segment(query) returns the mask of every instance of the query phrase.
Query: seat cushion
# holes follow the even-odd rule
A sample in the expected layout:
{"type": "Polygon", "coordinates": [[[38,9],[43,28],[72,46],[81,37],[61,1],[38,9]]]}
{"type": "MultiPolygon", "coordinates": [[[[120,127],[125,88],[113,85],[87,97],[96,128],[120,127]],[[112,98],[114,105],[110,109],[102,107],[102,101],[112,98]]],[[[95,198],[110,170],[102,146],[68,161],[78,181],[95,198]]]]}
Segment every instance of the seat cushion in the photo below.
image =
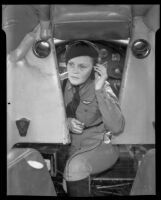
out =
{"type": "Polygon", "coordinates": [[[10,195],[27,195],[56,196],[56,194],[55,189],[50,176],[46,165],[44,160],[39,152],[33,149],[25,148],[14,148],[8,153],[7,158],[7,194],[10,195]]]}

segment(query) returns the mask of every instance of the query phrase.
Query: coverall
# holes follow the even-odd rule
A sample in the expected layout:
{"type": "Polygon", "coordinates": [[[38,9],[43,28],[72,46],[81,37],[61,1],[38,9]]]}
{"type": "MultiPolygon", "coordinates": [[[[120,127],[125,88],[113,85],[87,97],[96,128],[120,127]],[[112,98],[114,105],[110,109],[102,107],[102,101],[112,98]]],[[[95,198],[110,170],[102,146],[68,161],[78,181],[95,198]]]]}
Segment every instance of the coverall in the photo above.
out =
{"type": "MultiPolygon", "coordinates": [[[[101,90],[95,91],[94,81],[89,79],[84,86],[80,89],[79,93],[80,97],[80,103],[76,111],[76,119],[86,124],[82,134],[75,134],[71,133],[71,146],[69,152],[70,156],[66,164],[64,172],[64,176],[67,181],[75,181],[80,180],[87,177],[92,174],[98,173],[108,169],[116,162],[119,156],[119,152],[117,147],[112,145],[109,141],[106,134],[109,130],[107,129],[109,125],[108,122],[106,113],[108,112],[107,107],[107,97],[118,109],[118,113],[121,117],[122,122],[122,126],[119,131],[119,133],[123,131],[124,125],[124,118],[121,112],[117,97],[116,97],[107,81],[104,86],[101,90]]],[[[72,86],[69,81],[67,81],[64,92],[64,97],[65,107],[72,100],[73,94],[73,90],[72,86]]]]}

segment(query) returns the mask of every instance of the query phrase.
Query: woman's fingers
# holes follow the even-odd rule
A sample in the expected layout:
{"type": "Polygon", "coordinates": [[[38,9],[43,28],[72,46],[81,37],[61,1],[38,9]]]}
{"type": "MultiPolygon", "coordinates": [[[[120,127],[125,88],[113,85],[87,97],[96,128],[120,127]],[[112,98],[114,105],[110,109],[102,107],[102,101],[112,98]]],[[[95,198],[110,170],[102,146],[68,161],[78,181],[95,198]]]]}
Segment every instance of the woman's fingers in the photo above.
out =
{"type": "Polygon", "coordinates": [[[96,66],[101,67],[105,67],[105,69],[108,63],[108,61],[105,61],[105,62],[101,64],[97,63],[96,66]]]}
{"type": "Polygon", "coordinates": [[[83,123],[78,120],[74,118],[73,120],[76,125],[81,128],[84,128],[84,123],[83,123]]]}
{"type": "Polygon", "coordinates": [[[101,64],[96,64],[98,65],[94,66],[95,71],[101,76],[104,77],[108,77],[107,70],[105,66],[101,64]]]}
{"type": "Polygon", "coordinates": [[[95,77],[95,90],[100,90],[103,86],[108,77],[107,70],[105,66],[101,64],[96,64],[98,65],[94,66],[95,72],[96,70],[95,77]]]}
{"type": "Polygon", "coordinates": [[[74,120],[77,125],[79,125],[83,126],[85,124],[76,119],[74,119],[74,120]]]}
{"type": "Polygon", "coordinates": [[[100,70],[101,71],[105,72],[107,67],[108,66],[106,66],[108,62],[104,62],[106,63],[100,64],[97,63],[95,67],[95,68],[100,70]]]}
{"type": "Polygon", "coordinates": [[[98,73],[102,73],[102,70],[97,67],[95,67],[95,71],[100,72],[98,73]]]}
{"type": "Polygon", "coordinates": [[[68,118],[67,120],[69,129],[74,133],[79,134],[81,134],[83,132],[84,124],[82,123],[78,120],[74,118],[68,118]]]}
{"type": "Polygon", "coordinates": [[[71,124],[73,124],[73,128],[80,130],[83,130],[83,126],[81,125],[79,125],[74,122],[71,124]]]}
{"type": "Polygon", "coordinates": [[[84,124],[79,121],[80,120],[73,119],[72,122],[72,128],[74,132],[78,133],[82,133],[83,132],[84,124]]]}
{"type": "Polygon", "coordinates": [[[83,128],[79,127],[79,126],[74,124],[72,127],[73,132],[78,133],[82,133],[83,132],[83,128]]]}
{"type": "Polygon", "coordinates": [[[82,134],[83,130],[73,129],[73,131],[71,132],[78,134],[82,134]]]}
{"type": "Polygon", "coordinates": [[[73,121],[78,124],[80,124],[82,123],[78,120],[74,118],[73,117],[73,121]]]}
{"type": "Polygon", "coordinates": [[[95,70],[98,74],[98,75],[102,76],[105,75],[105,72],[97,68],[95,68],[95,70]]]}
{"type": "Polygon", "coordinates": [[[99,72],[95,72],[95,80],[98,80],[100,77],[98,73],[99,72]]]}
{"type": "Polygon", "coordinates": [[[101,72],[106,72],[106,68],[103,66],[96,66],[94,67],[96,71],[97,70],[101,72]]]}

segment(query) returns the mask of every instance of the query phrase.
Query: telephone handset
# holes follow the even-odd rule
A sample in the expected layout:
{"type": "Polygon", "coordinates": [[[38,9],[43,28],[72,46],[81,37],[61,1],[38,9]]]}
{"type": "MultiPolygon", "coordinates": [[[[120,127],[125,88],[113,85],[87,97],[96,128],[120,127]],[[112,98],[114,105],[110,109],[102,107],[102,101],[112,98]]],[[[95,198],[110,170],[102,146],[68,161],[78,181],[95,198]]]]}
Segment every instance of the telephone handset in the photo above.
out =
{"type": "MultiPolygon", "coordinates": [[[[91,72],[91,79],[94,80],[95,78],[95,73],[94,66],[91,72]]],[[[95,59],[93,65],[93,66],[97,65],[95,64],[98,63],[98,59],[95,59]]]]}
{"type": "MultiPolygon", "coordinates": [[[[96,63],[104,65],[108,62],[106,61],[102,63],[102,58],[100,57],[98,57],[98,59],[94,61],[94,65],[95,67],[96,63]]],[[[91,79],[94,80],[95,78],[95,71],[93,67],[91,74],[91,79]]],[[[97,71],[97,73],[98,73],[98,72],[97,71]]]]}

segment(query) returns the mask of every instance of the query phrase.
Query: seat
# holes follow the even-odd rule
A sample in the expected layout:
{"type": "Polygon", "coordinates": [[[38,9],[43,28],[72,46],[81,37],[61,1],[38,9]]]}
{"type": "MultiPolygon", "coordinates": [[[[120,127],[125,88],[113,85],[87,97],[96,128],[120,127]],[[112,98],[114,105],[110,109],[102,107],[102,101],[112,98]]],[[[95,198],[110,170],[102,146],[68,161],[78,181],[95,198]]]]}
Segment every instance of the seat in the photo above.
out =
{"type": "Polygon", "coordinates": [[[56,193],[55,189],[50,176],[46,165],[44,160],[41,155],[37,150],[29,148],[13,148],[8,152],[7,159],[7,195],[21,195],[52,196],[57,196],[56,193]]]}
{"type": "Polygon", "coordinates": [[[91,180],[91,191],[94,196],[107,196],[114,195],[116,196],[129,195],[136,173],[135,164],[135,159],[133,159],[124,145],[118,145],[120,151],[120,155],[119,158],[112,168],[109,169],[101,173],[92,175],[91,180]]]}
{"type": "Polygon", "coordinates": [[[156,184],[155,167],[155,149],[150,149],[145,155],[141,162],[136,175],[133,185],[131,190],[130,195],[155,195],[156,193],[156,184]]]}
{"type": "Polygon", "coordinates": [[[91,190],[93,195],[100,196],[107,196],[114,195],[118,196],[127,195],[155,195],[155,146],[150,144],[146,145],[128,145],[130,146],[120,145],[118,146],[120,150],[120,156],[118,160],[112,168],[105,171],[101,173],[93,175],[91,178],[91,190]]]}

